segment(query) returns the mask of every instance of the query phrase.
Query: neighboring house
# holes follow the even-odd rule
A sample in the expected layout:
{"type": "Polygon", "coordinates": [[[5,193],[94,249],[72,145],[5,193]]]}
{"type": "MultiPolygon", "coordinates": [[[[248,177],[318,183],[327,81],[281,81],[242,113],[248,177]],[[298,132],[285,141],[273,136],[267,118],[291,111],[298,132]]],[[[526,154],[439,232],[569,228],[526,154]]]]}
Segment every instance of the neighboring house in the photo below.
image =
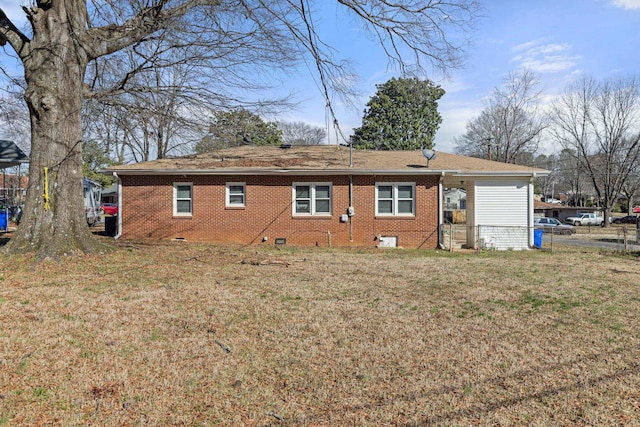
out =
{"type": "Polygon", "coordinates": [[[444,219],[445,223],[453,223],[458,224],[466,222],[466,190],[461,188],[444,188],[444,219]]]}
{"type": "Polygon", "coordinates": [[[533,177],[548,175],[546,170],[496,162],[439,152],[434,159],[427,161],[420,151],[386,151],[352,150],[348,147],[334,145],[283,148],[263,146],[245,146],[196,155],[107,168],[118,178],[119,208],[117,236],[128,239],[177,239],[245,244],[278,244],[330,246],[395,246],[432,249],[443,246],[443,188],[466,188],[467,226],[467,246],[476,248],[482,241],[491,240],[496,249],[528,249],[533,245],[533,177]]]}
{"type": "Polygon", "coordinates": [[[558,204],[547,203],[539,201],[535,201],[534,206],[534,215],[538,217],[549,217],[556,218],[564,223],[567,217],[576,216],[582,213],[588,213],[593,212],[602,214],[602,209],[600,208],[581,207],[569,206],[558,204]]]}
{"type": "Polygon", "coordinates": [[[444,190],[444,210],[462,210],[466,209],[466,190],[459,188],[449,188],[444,190]]]}
{"type": "Polygon", "coordinates": [[[108,187],[103,189],[102,191],[101,198],[101,202],[104,203],[110,203],[117,204],[117,191],[118,189],[116,184],[113,184],[108,187]]]}
{"type": "Polygon", "coordinates": [[[6,202],[14,204],[22,203],[26,195],[26,190],[28,183],[28,176],[12,174],[7,174],[3,169],[3,173],[0,176],[0,199],[6,202]]]}

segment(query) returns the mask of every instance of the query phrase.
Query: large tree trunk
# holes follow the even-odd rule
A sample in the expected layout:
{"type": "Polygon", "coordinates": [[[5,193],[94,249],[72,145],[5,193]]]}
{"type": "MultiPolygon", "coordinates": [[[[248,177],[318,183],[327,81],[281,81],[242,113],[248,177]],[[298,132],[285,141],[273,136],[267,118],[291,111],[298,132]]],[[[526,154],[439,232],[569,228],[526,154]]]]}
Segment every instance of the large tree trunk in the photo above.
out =
{"type": "Polygon", "coordinates": [[[21,224],[7,248],[11,252],[35,252],[38,259],[52,258],[84,252],[94,252],[101,246],[93,236],[88,227],[84,210],[82,182],[82,137],[81,114],[83,98],[82,86],[87,63],[86,54],[73,40],[68,30],[70,26],[60,24],[67,19],[64,7],[58,7],[36,16],[33,22],[35,32],[34,44],[40,46],[23,61],[27,86],[25,99],[29,107],[32,133],[29,178],[26,200],[21,224]]]}

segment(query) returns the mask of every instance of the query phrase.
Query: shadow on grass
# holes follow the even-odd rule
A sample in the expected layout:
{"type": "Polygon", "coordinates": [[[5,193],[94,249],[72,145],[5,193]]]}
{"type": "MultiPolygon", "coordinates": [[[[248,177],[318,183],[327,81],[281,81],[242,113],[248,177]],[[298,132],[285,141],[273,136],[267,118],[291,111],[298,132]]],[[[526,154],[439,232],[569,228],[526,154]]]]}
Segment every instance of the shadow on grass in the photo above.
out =
{"type": "MultiPolygon", "coordinates": [[[[10,227],[9,231],[0,231],[0,247],[4,246],[10,241],[13,236],[15,229],[12,230],[13,227],[10,227]]],[[[104,225],[100,226],[91,227],[91,231],[94,236],[109,237],[113,238],[113,234],[105,232],[104,225]]]]}
{"type": "MultiPolygon", "coordinates": [[[[631,362],[622,368],[618,369],[614,372],[595,376],[593,378],[577,379],[568,384],[555,387],[548,387],[540,391],[529,393],[521,393],[509,398],[501,399],[491,399],[485,403],[458,410],[450,411],[421,420],[420,425],[447,424],[465,418],[481,419],[499,409],[511,407],[532,400],[544,402],[545,398],[581,390],[590,387],[594,387],[601,383],[605,383],[626,378],[640,373],[640,366],[635,362],[631,362]]],[[[457,393],[459,395],[463,393],[458,390],[457,393]]],[[[500,386],[499,381],[495,386],[500,386]]],[[[416,424],[407,424],[407,426],[412,425],[416,424]]]]}

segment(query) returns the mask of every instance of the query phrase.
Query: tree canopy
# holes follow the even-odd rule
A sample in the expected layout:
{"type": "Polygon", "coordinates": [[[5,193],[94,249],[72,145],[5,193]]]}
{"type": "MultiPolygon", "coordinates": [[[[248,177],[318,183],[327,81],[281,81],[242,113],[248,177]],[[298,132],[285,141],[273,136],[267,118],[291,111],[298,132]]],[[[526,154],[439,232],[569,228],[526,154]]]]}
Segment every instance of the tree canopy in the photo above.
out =
{"type": "Polygon", "coordinates": [[[327,132],[323,128],[314,126],[303,122],[278,122],[278,127],[282,132],[282,138],[284,143],[295,145],[321,145],[327,136],[327,132]]]}
{"type": "Polygon", "coordinates": [[[224,148],[246,145],[280,145],[282,142],[282,134],[275,122],[265,122],[260,116],[242,108],[241,110],[225,111],[219,112],[215,114],[214,119],[210,126],[210,133],[196,145],[195,150],[198,153],[208,152],[224,148]]]}
{"type": "Polygon", "coordinates": [[[96,141],[88,141],[84,143],[83,156],[83,176],[101,184],[103,187],[113,184],[114,178],[101,173],[100,170],[113,165],[116,164],[102,149],[96,141]]]}
{"type": "Polygon", "coordinates": [[[383,84],[377,85],[377,90],[375,95],[371,97],[365,109],[361,127],[355,129],[351,141],[354,147],[360,149],[391,150],[412,150],[420,148],[433,148],[435,135],[442,121],[438,108],[438,101],[445,93],[444,89],[428,80],[421,80],[417,78],[393,78],[383,84]]]}
{"type": "Polygon", "coordinates": [[[523,163],[523,157],[536,152],[542,133],[547,126],[547,117],[540,111],[541,93],[538,80],[535,74],[527,69],[511,74],[507,77],[502,87],[494,88],[493,95],[487,102],[486,106],[478,116],[467,124],[465,134],[456,140],[456,151],[465,155],[509,163],[523,163]]]}
{"type": "Polygon", "coordinates": [[[570,85],[554,103],[552,111],[552,136],[568,153],[573,154],[576,166],[589,180],[596,194],[597,201],[605,213],[605,225],[609,224],[608,217],[618,197],[637,171],[637,167],[640,157],[640,82],[636,77],[624,78],[612,78],[600,81],[590,77],[583,76],[570,85]]]}

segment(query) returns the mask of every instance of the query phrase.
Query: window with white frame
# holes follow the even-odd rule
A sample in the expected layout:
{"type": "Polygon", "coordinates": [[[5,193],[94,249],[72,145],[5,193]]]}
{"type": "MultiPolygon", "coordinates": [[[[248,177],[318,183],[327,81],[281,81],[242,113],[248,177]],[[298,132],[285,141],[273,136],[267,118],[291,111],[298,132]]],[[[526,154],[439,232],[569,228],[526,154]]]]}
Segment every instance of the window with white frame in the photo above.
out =
{"type": "Polygon", "coordinates": [[[191,216],[193,213],[193,200],[192,196],[193,192],[193,183],[173,183],[173,214],[176,216],[191,216]]]}
{"type": "Polygon", "coordinates": [[[411,216],[415,215],[415,183],[380,183],[376,185],[376,214],[382,216],[386,215],[393,216],[411,216]]]}
{"type": "Polygon", "coordinates": [[[245,207],[246,197],[246,187],[245,183],[234,182],[226,183],[226,207],[245,207]]]}
{"type": "Polygon", "coordinates": [[[332,188],[330,183],[298,183],[293,185],[294,209],[294,215],[331,215],[332,195],[332,188]]]}

